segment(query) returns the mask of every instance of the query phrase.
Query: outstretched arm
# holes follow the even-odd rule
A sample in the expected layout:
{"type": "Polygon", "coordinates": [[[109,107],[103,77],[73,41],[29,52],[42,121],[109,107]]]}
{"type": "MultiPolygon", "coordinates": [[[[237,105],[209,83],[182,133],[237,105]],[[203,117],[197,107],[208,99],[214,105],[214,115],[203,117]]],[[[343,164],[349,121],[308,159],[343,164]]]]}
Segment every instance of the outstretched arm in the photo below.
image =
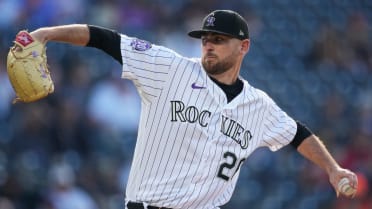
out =
{"type": "Polygon", "coordinates": [[[329,177],[329,179],[336,192],[338,197],[340,191],[338,191],[338,183],[343,177],[347,177],[350,181],[352,187],[357,188],[358,183],[356,175],[352,172],[346,169],[341,168],[339,165],[331,155],[321,140],[316,136],[312,134],[308,137],[301,143],[297,149],[299,153],[326,171],[329,177]]]}
{"type": "Polygon", "coordinates": [[[32,36],[38,40],[45,44],[49,41],[55,41],[68,43],[81,46],[85,46],[89,41],[90,39],[90,35],[88,26],[84,24],[73,24],[69,25],[66,25],[50,27],[46,27],[40,28],[32,32],[31,33],[32,36]]]}
{"type": "Polygon", "coordinates": [[[45,44],[49,41],[54,41],[67,43],[75,45],[84,46],[94,47],[99,49],[105,52],[116,60],[122,65],[122,59],[120,47],[120,34],[113,30],[97,26],[81,24],[72,24],[70,25],[65,25],[50,27],[44,27],[31,32],[32,36],[41,42],[45,44]]]}

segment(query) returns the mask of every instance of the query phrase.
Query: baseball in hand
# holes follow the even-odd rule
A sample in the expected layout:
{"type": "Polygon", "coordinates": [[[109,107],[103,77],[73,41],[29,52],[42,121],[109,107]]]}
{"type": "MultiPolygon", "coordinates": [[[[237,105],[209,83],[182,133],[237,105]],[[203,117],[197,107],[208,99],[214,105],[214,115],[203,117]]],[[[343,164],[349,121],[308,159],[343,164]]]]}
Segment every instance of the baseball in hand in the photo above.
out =
{"type": "Polygon", "coordinates": [[[351,196],[355,195],[356,191],[356,189],[351,186],[350,183],[349,179],[345,177],[341,179],[338,184],[338,188],[339,192],[340,192],[345,195],[347,196],[351,196]]]}

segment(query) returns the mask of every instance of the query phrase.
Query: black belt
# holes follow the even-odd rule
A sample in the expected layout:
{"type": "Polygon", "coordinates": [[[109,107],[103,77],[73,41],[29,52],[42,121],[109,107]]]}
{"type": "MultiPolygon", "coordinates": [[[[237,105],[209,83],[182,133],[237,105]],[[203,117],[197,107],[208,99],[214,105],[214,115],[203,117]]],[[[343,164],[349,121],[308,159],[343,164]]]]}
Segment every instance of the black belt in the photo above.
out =
{"type": "Polygon", "coordinates": [[[145,208],[144,204],[142,203],[132,202],[128,202],[127,207],[129,209],[171,209],[171,208],[162,207],[152,206],[148,205],[147,208],[145,208]]]}

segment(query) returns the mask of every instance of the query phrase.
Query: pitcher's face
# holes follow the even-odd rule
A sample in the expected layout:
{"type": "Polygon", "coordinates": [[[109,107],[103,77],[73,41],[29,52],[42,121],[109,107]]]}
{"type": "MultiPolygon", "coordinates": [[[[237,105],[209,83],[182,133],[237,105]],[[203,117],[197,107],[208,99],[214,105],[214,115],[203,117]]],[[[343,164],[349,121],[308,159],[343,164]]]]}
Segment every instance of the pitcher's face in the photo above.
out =
{"type": "Polygon", "coordinates": [[[239,50],[240,44],[240,40],[228,36],[215,33],[209,33],[201,36],[202,46],[202,55],[201,59],[203,67],[209,75],[218,75],[223,73],[231,69],[238,61],[240,52],[239,50]]]}

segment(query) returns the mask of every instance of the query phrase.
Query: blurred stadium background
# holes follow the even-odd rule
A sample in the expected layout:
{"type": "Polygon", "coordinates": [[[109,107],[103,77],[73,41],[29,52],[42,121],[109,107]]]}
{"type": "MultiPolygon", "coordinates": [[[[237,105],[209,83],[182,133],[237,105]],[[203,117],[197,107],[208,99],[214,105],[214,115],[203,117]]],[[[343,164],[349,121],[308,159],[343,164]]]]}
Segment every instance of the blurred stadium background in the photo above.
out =
{"type": "Polygon", "coordinates": [[[75,23],[84,23],[100,25],[171,48],[186,56],[199,56],[199,42],[186,37],[186,32],[199,26],[204,15],[215,9],[232,9],[241,13],[249,22],[251,37],[251,48],[241,73],[251,84],[268,92],[288,114],[304,122],[320,136],[341,165],[358,172],[360,186],[357,197],[353,200],[337,198],[329,183],[325,173],[302,158],[290,147],[272,153],[264,149],[256,151],[243,167],[237,187],[232,199],[223,209],[249,208],[254,209],[372,209],[372,203],[372,87],[372,1],[368,0],[234,0],[228,1],[206,0],[105,0],[0,0],[0,107],[0,209],[124,209],[124,191],[134,145],[140,101],[132,83],[120,79],[121,68],[119,64],[99,50],[56,43],[48,43],[48,60],[56,88],[55,93],[46,99],[30,104],[10,105],[14,95],[6,74],[6,55],[17,32],[22,29],[32,30],[45,26],[75,23]]]}

